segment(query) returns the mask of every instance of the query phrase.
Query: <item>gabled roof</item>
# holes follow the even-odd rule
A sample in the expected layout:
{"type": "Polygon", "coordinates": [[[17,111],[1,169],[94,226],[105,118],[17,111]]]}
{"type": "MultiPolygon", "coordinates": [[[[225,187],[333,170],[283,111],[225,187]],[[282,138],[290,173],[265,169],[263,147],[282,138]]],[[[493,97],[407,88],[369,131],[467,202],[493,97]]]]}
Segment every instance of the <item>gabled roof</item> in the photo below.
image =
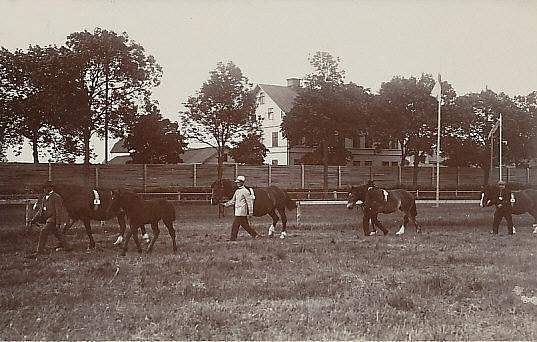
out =
{"type": "Polygon", "coordinates": [[[212,147],[204,147],[202,148],[198,148],[185,150],[181,157],[183,159],[183,163],[189,164],[198,163],[204,163],[209,159],[217,154],[217,150],[212,147]]]}
{"type": "Polygon", "coordinates": [[[258,84],[259,87],[280,107],[280,109],[287,113],[291,110],[294,104],[295,99],[298,94],[295,89],[287,86],[272,85],[264,84],[258,84]]]}
{"type": "Polygon", "coordinates": [[[124,139],[120,139],[120,140],[116,142],[110,151],[110,153],[129,153],[128,149],[123,145],[124,143],[124,139]]]}

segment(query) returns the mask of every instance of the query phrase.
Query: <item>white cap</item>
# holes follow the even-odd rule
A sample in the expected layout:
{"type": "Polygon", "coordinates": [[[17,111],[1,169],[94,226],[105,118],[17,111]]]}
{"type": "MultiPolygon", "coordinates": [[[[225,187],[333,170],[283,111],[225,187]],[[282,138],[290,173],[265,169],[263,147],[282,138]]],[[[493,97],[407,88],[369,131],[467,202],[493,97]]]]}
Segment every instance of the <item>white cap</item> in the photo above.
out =
{"type": "Polygon", "coordinates": [[[241,175],[239,177],[238,175],[235,181],[236,182],[245,182],[245,177],[241,175]]]}

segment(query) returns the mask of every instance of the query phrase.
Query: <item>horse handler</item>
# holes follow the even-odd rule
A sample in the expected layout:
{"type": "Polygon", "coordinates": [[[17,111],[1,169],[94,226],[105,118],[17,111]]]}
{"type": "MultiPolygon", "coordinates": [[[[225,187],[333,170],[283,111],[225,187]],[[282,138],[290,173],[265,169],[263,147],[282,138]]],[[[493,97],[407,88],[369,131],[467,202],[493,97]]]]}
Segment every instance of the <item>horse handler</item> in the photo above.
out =
{"type": "Polygon", "coordinates": [[[509,187],[507,187],[505,181],[500,180],[498,183],[498,192],[496,200],[495,198],[496,208],[494,213],[493,224],[493,234],[498,234],[499,225],[503,217],[506,219],[508,234],[513,235],[514,232],[512,216],[512,205],[515,201],[514,197],[509,187]]]}
{"type": "Polygon", "coordinates": [[[248,216],[253,216],[253,199],[248,189],[244,186],[245,180],[245,176],[238,176],[235,181],[238,187],[231,199],[223,204],[226,207],[234,205],[234,211],[235,217],[232,225],[230,241],[236,241],[239,229],[240,225],[254,238],[259,238],[260,236],[255,229],[250,226],[248,219],[248,216]]]}
{"type": "Polygon", "coordinates": [[[49,234],[51,233],[55,235],[59,243],[59,246],[68,251],[71,250],[70,246],[66,242],[65,238],[60,229],[60,227],[64,220],[64,213],[62,197],[54,191],[53,183],[48,180],[44,187],[45,193],[41,209],[41,213],[39,215],[41,220],[45,221],[45,225],[41,228],[39,238],[36,254],[44,253],[49,234]]]}

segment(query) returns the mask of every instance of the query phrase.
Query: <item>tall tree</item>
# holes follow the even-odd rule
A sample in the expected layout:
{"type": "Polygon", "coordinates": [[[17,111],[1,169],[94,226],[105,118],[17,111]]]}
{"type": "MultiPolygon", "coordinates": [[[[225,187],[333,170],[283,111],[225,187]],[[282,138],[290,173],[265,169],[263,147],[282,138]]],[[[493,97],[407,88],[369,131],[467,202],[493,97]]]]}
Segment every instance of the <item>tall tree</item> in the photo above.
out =
{"type": "Polygon", "coordinates": [[[351,83],[343,84],[344,72],[339,66],[339,59],[326,52],[317,51],[309,60],[314,72],[307,75],[304,82],[306,86],[298,90],[298,94],[292,109],[283,119],[281,128],[284,136],[294,145],[303,144],[317,148],[321,151],[324,177],[323,186],[325,193],[328,189],[328,175],[329,153],[330,149],[336,149],[338,142],[335,136],[355,135],[356,131],[360,126],[361,119],[366,115],[370,95],[369,90],[351,83]]]}
{"type": "Polygon", "coordinates": [[[173,164],[182,162],[180,155],[184,153],[184,149],[186,145],[184,138],[180,133],[178,124],[162,117],[157,111],[150,114],[139,116],[124,141],[124,145],[130,152],[133,164],[173,164]]]}
{"type": "Polygon", "coordinates": [[[262,165],[267,154],[268,150],[264,144],[263,145],[261,134],[258,132],[248,134],[242,141],[232,143],[233,147],[231,149],[229,154],[236,162],[251,165],[262,165]]]}
{"type": "Polygon", "coordinates": [[[447,131],[447,135],[444,139],[445,143],[443,149],[448,158],[447,164],[454,166],[477,166],[483,168],[483,176],[484,184],[488,183],[491,164],[491,150],[497,157],[499,148],[497,133],[489,138],[489,134],[498,120],[501,112],[503,119],[503,140],[508,142],[503,147],[504,156],[503,164],[514,162],[521,159],[521,153],[526,155],[522,158],[526,158],[530,155],[525,153],[524,143],[535,134],[530,132],[535,130],[535,123],[531,123],[528,113],[507,95],[502,93],[498,94],[488,88],[480,93],[472,93],[456,98],[455,110],[447,131]]]}
{"type": "Polygon", "coordinates": [[[51,143],[51,139],[55,132],[54,127],[62,127],[62,117],[67,112],[73,112],[65,110],[74,102],[75,89],[73,79],[73,71],[65,61],[66,52],[64,48],[31,46],[27,51],[17,50],[13,54],[3,49],[1,55],[3,91],[8,90],[4,93],[2,101],[3,115],[11,116],[11,123],[14,132],[30,140],[34,162],[39,163],[39,150],[51,143]]]}
{"type": "Polygon", "coordinates": [[[154,57],[147,54],[141,45],[129,39],[126,33],[119,35],[112,31],[96,28],[93,33],[87,31],[74,33],[68,36],[66,45],[71,50],[74,62],[82,67],[82,72],[88,104],[77,120],[78,126],[72,126],[73,133],[83,141],[84,163],[89,165],[90,157],[90,138],[95,134],[105,139],[105,162],[108,162],[108,141],[109,133],[118,138],[124,134],[126,125],[136,115],[142,111],[151,94],[152,88],[159,85],[162,74],[162,69],[157,63],[154,57]]]}
{"type": "Polygon", "coordinates": [[[255,117],[255,98],[251,85],[238,67],[232,61],[225,63],[219,62],[215,70],[210,72],[210,78],[201,87],[195,96],[191,96],[184,105],[187,109],[182,116],[184,131],[188,138],[192,138],[216,148],[218,161],[217,168],[217,175],[219,182],[222,178],[225,150],[231,142],[239,141],[241,137],[257,130],[257,121],[255,117]]]}
{"type": "MultiPolygon", "coordinates": [[[[401,147],[401,165],[405,165],[406,157],[413,156],[414,162],[413,184],[417,184],[417,171],[420,162],[424,162],[426,156],[432,152],[432,148],[436,145],[437,129],[437,100],[430,94],[436,82],[431,75],[423,74],[418,78],[413,76],[406,78],[399,76],[393,77],[391,81],[382,83],[379,93],[375,100],[375,116],[371,116],[369,133],[375,141],[384,143],[388,140],[397,141],[401,147]]],[[[450,102],[455,95],[451,85],[444,81],[442,85],[443,91],[442,99],[445,103],[450,102]]]]}

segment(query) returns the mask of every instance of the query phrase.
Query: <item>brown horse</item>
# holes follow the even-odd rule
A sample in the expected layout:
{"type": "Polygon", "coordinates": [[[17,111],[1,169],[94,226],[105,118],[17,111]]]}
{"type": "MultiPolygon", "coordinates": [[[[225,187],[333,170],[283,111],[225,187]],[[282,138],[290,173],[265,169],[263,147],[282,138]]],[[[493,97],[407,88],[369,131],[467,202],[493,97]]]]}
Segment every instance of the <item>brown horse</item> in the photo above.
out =
{"type": "Polygon", "coordinates": [[[158,225],[159,221],[162,220],[167,228],[173,244],[173,253],[177,251],[175,230],[172,223],[175,219],[175,209],[172,203],[163,199],[142,200],[136,193],[120,189],[111,192],[110,212],[116,211],[119,209],[124,209],[130,228],[126,234],[122,252],[122,255],[125,255],[128,248],[128,244],[131,236],[133,236],[138,252],[142,252],[138,236],[138,229],[143,227],[146,224],[150,224],[153,232],[153,237],[148,248],[147,253],[151,252],[155,243],[159,236],[160,231],[158,225]]]}
{"type": "MultiPolygon", "coordinates": [[[[533,189],[523,189],[525,190],[513,191],[512,194],[512,208],[511,213],[515,215],[520,215],[526,213],[530,214],[534,218],[533,229],[533,233],[537,233],[537,190],[533,189]]],[[[482,187],[481,196],[481,201],[480,203],[481,207],[486,207],[496,205],[498,201],[499,188],[498,185],[486,185],[482,187]]]]}
{"type": "Polygon", "coordinates": [[[403,224],[396,234],[397,235],[403,234],[408,223],[412,222],[417,232],[420,232],[420,228],[416,221],[417,210],[414,196],[409,192],[402,189],[386,190],[365,185],[351,187],[348,198],[347,208],[351,209],[357,204],[363,204],[364,213],[363,218],[363,228],[366,236],[370,235],[369,224],[370,220],[383,231],[384,235],[388,234],[388,230],[380,222],[377,217],[378,213],[392,213],[398,210],[404,212],[403,224]]]}
{"type": "MultiPolygon", "coordinates": [[[[296,209],[296,202],[290,199],[286,191],[274,186],[270,186],[265,188],[254,187],[254,188],[247,187],[253,195],[254,199],[254,216],[259,217],[270,215],[273,221],[269,229],[268,236],[274,236],[276,225],[280,218],[282,222],[282,230],[280,234],[280,238],[284,239],[287,235],[286,229],[287,225],[286,209],[291,210],[296,209]],[[279,217],[276,213],[276,210],[279,214],[279,217]]],[[[224,199],[228,199],[232,197],[237,187],[234,181],[227,179],[223,179],[220,183],[216,180],[211,186],[212,192],[211,203],[215,205],[221,203],[224,199]]]]}
{"type": "MultiPolygon", "coordinates": [[[[113,244],[119,244],[124,236],[126,227],[125,222],[125,213],[120,210],[110,211],[111,191],[109,190],[85,188],[80,186],[64,184],[53,184],[54,191],[62,197],[64,206],[68,215],[67,220],[61,232],[65,233],[70,228],[79,220],[83,222],[89,241],[89,248],[94,248],[95,244],[91,227],[91,221],[105,221],[116,218],[121,230],[115,243],[113,244]]],[[[32,209],[34,212],[27,215],[29,217],[33,216],[40,206],[43,197],[42,195],[32,209]]],[[[144,239],[148,240],[149,237],[144,228],[142,231],[144,239]]],[[[32,219],[26,222],[27,228],[31,227],[32,219]]]]}

